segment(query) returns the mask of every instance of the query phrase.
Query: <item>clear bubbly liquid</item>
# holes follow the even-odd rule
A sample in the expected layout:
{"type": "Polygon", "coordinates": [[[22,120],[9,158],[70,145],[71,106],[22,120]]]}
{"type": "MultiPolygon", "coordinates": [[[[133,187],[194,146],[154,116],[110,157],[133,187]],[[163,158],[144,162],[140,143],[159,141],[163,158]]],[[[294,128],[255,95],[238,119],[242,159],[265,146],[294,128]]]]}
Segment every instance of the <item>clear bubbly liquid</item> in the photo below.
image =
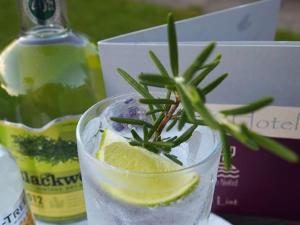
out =
{"type": "MultiPolygon", "coordinates": [[[[85,197],[88,216],[88,221],[90,225],[165,225],[206,225],[208,222],[216,177],[216,171],[218,163],[218,158],[205,168],[195,168],[194,172],[200,174],[200,182],[194,190],[182,198],[165,205],[159,205],[151,207],[136,205],[124,202],[102,189],[100,183],[107,181],[100,176],[101,172],[101,166],[97,165],[99,163],[94,157],[99,145],[101,138],[101,133],[98,128],[108,128],[113,129],[120,134],[126,137],[131,136],[127,129],[123,129],[110,123],[109,116],[118,116],[122,114],[128,114],[127,112],[132,110],[135,106],[133,105],[122,107],[117,103],[106,108],[101,114],[101,116],[93,119],[86,125],[82,135],[84,150],[88,155],[79,150],[82,171],[85,197]],[[117,115],[114,114],[114,108],[116,113],[117,115]]],[[[197,162],[204,160],[210,155],[214,147],[214,143],[208,129],[204,127],[199,127],[189,141],[172,150],[172,154],[176,155],[184,163],[184,167],[188,167],[193,165],[197,162]]],[[[175,128],[172,135],[180,134],[175,128]]],[[[139,113],[132,113],[136,116],[140,117],[139,113]]],[[[138,110],[143,111],[143,109],[138,110]]]]}

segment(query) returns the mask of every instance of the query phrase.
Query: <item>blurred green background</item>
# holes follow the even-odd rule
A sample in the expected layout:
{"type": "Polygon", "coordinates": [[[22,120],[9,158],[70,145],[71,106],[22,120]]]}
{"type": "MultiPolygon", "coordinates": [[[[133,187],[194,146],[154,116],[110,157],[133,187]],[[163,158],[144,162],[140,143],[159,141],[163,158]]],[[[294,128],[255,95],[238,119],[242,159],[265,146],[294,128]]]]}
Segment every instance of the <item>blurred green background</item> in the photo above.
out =
{"type": "MultiPolygon", "coordinates": [[[[117,35],[164,23],[168,12],[172,11],[175,15],[177,19],[181,19],[199,15],[203,12],[200,7],[194,7],[182,9],[175,8],[153,4],[138,2],[131,0],[67,0],[70,23],[73,29],[89,35],[93,41],[95,41],[117,35]]],[[[0,51],[11,41],[16,38],[19,32],[19,20],[16,3],[16,0],[0,0],[0,51]]],[[[284,29],[282,29],[277,32],[276,40],[300,40],[300,34],[290,32],[284,29]]]]}

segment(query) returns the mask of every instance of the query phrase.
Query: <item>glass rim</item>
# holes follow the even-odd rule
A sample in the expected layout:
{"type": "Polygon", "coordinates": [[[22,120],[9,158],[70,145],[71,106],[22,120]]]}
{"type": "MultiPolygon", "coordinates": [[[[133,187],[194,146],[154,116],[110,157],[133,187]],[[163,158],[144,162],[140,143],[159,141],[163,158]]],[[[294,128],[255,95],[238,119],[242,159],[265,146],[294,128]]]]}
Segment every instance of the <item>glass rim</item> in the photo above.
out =
{"type": "MultiPolygon", "coordinates": [[[[192,165],[178,169],[174,170],[159,172],[144,172],[128,170],[116,167],[109,164],[101,160],[96,159],[93,155],[88,152],[84,150],[79,150],[82,149],[78,147],[78,151],[82,152],[85,155],[91,160],[97,164],[105,166],[106,168],[114,171],[128,174],[145,175],[164,175],[176,173],[180,173],[192,170],[195,168],[205,164],[218,154],[221,148],[221,138],[217,132],[208,127],[215,139],[215,141],[212,152],[208,156],[196,163],[192,165]]],[[[101,105],[114,100],[121,99],[126,97],[135,96],[141,96],[137,93],[132,93],[134,92],[130,93],[124,94],[108,97],[98,102],[86,110],[81,116],[78,122],[76,129],[76,138],[79,146],[85,147],[81,134],[84,128],[84,124],[87,116],[101,105]]],[[[161,94],[164,92],[152,92],[151,93],[161,94]]]]}

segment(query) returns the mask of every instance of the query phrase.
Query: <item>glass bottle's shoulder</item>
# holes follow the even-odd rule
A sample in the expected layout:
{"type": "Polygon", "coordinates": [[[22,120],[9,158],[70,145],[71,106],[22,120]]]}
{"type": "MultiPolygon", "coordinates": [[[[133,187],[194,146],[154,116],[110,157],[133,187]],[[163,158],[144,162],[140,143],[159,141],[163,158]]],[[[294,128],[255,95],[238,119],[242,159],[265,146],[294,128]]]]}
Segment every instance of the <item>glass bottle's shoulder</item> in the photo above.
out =
{"type": "Polygon", "coordinates": [[[61,83],[73,86],[81,86],[87,76],[91,75],[90,60],[93,59],[93,66],[96,66],[100,73],[100,65],[95,45],[93,44],[86,38],[71,32],[69,32],[60,37],[45,38],[21,37],[13,42],[4,50],[0,56],[0,82],[5,83],[4,85],[7,85],[20,91],[23,89],[35,89],[46,83],[61,83]],[[19,87],[13,87],[17,84],[19,87]]]}
{"type": "Polygon", "coordinates": [[[18,120],[30,126],[38,127],[46,121],[68,114],[79,114],[100,99],[104,97],[104,87],[101,72],[100,63],[95,45],[91,44],[88,39],[72,33],[63,37],[51,40],[38,41],[28,37],[22,37],[12,42],[4,51],[0,56],[0,101],[7,103],[6,111],[0,110],[0,119],[4,117],[12,121],[17,120],[15,117],[21,118],[18,120]],[[41,119],[33,125],[31,115],[35,115],[36,120],[40,114],[41,119]],[[75,104],[73,99],[78,100],[75,104]],[[11,120],[11,115],[15,115],[11,120]],[[28,113],[29,109],[32,113],[28,113]]]}

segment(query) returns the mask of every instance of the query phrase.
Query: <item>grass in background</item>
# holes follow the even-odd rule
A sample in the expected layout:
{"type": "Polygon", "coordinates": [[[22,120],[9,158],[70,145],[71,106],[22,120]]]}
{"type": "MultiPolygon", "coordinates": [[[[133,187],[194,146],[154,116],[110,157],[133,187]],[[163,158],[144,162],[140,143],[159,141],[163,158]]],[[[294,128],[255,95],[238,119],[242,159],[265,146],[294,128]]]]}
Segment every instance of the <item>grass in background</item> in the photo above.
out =
{"type": "MultiPolygon", "coordinates": [[[[66,0],[68,5],[68,13],[71,27],[76,31],[87,34],[94,41],[133,31],[161,24],[165,23],[168,12],[173,12],[177,19],[181,19],[199,15],[201,14],[201,8],[193,7],[189,9],[173,9],[169,7],[146,3],[136,2],[132,0],[66,0]]],[[[0,0],[0,50],[16,37],[19,32],[19,20],[16,3],[16,0],[0,0]]]]}
{"type": "MultiPolygon", "coordinates": [[[[201,8],[193,7],[189,9],[173,9],[169,7],[146,3],[136,2],[132,0],[67,0],[70,22],[71,26],[74,30],[79,31],[88,35],[95,41],[121,34],[149,27],[165,23],[167,13],[172,11],[177,19],[181,19],[196,16],[201,14],[201,8]]],[[[17,11],[16,0],[0,0],[0,50],[16,37],[19,32],[19,19],[17,11]]],[[[296,34],[285,30],[278,30],[276,38],[278,40],[289,40],[293,41],[300,40],[300,34],[296,34]]]]}
{"type": "Polygon", "coordinates": [[[300,33],[294,33],[289,31],[285,29],[279,29],[277,32],[276,36],[276,40],[281,41],[300,41],[300,33]]]}

